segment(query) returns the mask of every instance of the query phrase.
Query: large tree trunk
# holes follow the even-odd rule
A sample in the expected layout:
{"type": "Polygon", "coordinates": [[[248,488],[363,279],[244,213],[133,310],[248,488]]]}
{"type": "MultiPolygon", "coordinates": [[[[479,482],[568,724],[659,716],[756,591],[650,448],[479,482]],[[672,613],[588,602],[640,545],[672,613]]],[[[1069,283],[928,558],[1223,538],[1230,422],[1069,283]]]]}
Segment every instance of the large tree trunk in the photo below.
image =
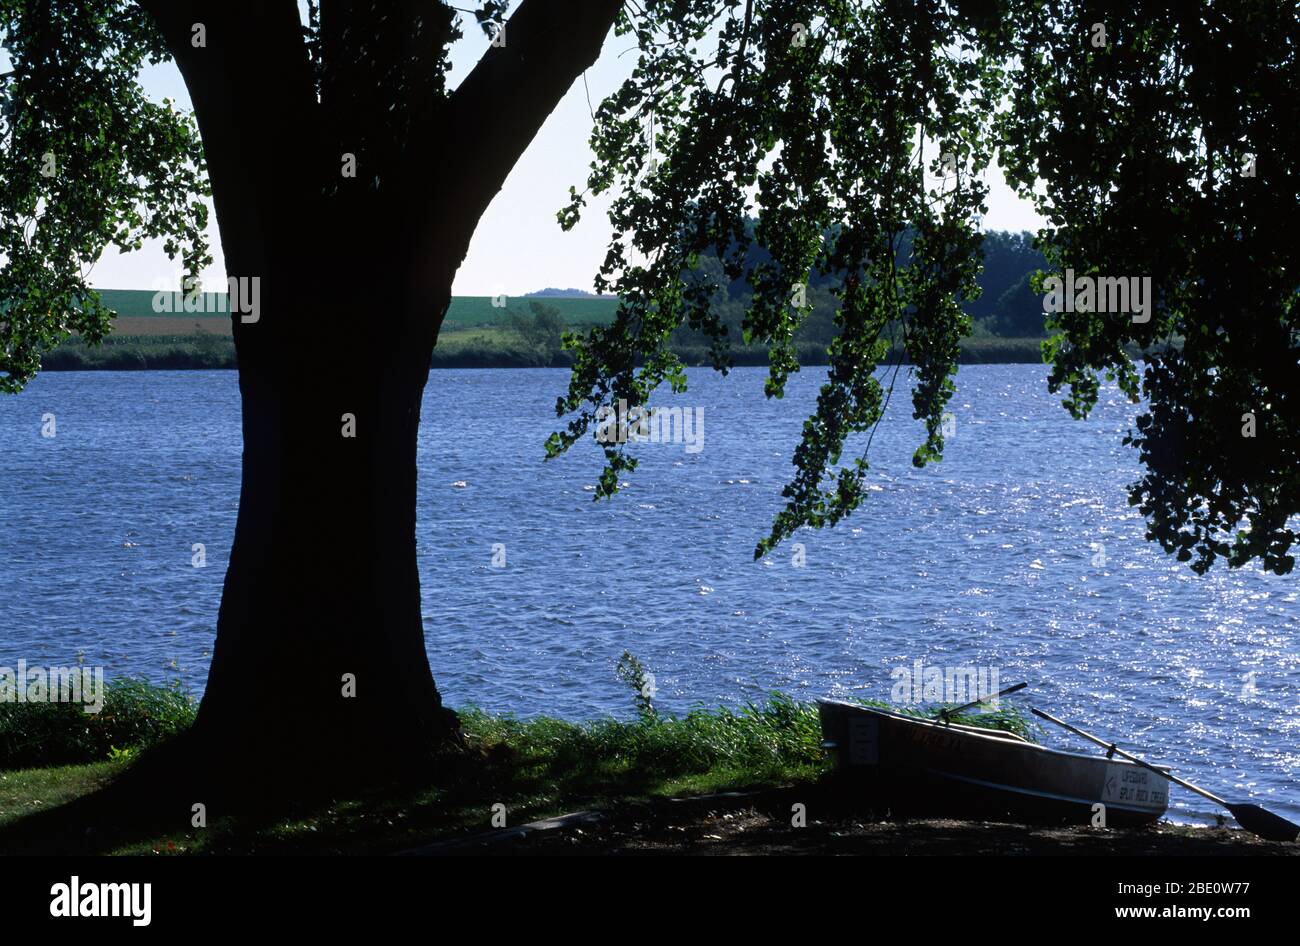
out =
{"type": "Polygon", "coordinates": [[[183,73],[201,131],[229,276],[260,279],[260,313],[248,324],[235,317],[245,447],[239,514],[209,678],[194,734],[198,760],[244,775],[254,766],[272,776],[263,783],[303,787],[310,772],[332,784],[416,766],[456,736],[455,716],[442,708],[425,653],[415,550],[416,452],[420,403],[434,341],[449,302],[451,282],[482,214],[563,93],[595,60],[622,0],[524,1],[509,19],[509,43],[491,47],[451,97],[440,92],[441,51],[453,36],[450,10],[421,2],[321,5],[323,75],[313,74],[296,5],[289,0],[143,0],[183,73]],[[357,177],[340,176],[342,155],[356,157],[357,177]],[[194,26],[206,27],[206,43],[195,44],[194,26]]]}
{"type": "Polygon", "coordinates": [[[350,780],[359,775],[384,776],[422,764],[455,734],[455,716],[443,708],[426,658],[416,557],[416,453],[421,404],[435,332],[450,296],[447,285],[432,303],[422,287],[414,301],[402,254],[352,253],[326,297],[289,271],[264,278],[261,317],[238,328],[244,448],[239,517],[219,617],[213,661],[195,732],[202,746],[214,759],[350,780]]]}

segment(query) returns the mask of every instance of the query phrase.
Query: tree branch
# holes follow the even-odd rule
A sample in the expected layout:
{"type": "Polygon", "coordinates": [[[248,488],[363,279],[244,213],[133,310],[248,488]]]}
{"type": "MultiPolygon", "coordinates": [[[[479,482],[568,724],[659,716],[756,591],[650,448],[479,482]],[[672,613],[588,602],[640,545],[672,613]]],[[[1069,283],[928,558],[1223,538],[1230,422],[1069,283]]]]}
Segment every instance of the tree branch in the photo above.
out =
{"type": "Polygon", "coordinates": [[[436,235],[452,253],[453,271],[462,259],[477,222],[551,112],[582,73],[595,62],[624,0],[567,0],[562,5],[539,0],[525,0],[505,24],[505,45],[491,47],[452,95],[444,124],[441,165],[447,185],[439,201],[443,224],[436,235]]]}
{"type": "Polygon", "coordinates": [[[322,156],[312,150],[317,138],[314,84],[295,2],[286,0],[138,0],[157,25],[186,83],[200,128],[228,270],[235,275],[257,275],[266,271],[292,242],[295,212],[308,199],[322,156]],[[203,26],[202,45],[197,45],[195,28],[203,26]]]}

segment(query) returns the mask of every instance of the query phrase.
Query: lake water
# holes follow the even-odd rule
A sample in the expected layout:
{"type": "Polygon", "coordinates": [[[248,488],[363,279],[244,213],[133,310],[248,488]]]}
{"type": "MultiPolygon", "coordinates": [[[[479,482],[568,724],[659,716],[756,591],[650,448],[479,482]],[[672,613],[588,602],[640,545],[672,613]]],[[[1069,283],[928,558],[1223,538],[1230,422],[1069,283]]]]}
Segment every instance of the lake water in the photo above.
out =
{"type": "MultiPolygon", "coordinates": [[[[696,370],[689,394],[656,402],[704,410],[704,449],[690,453],[683,444],[638,444],[641,467],[612,503],[591,501],[602,458],[593,442],[545,463],[542,446],[568,373],[555,370],[447,370],[433,373],[425,398],[421,442],[419,549],[428,653],[449,704],[575,718],[631,715],[631,698],[613,671],[621,653],[631,650],[653,672],[662,708],[762,700],[768,692],[889,698],[897,668],[996,667],[1003,685],[1027,679],[1035,705],[1167,762],[1224,796],[1252,798],[1299,817],[1300,577],[1218,568],[1200,578],[1144,540],[1144,520],[1125,501],[1136,460],[1120,442],[1134,409],[1111,388],[1090,421],[1074,422],[1046,391],[1042,366],[965,366],[952,407],[956,426],[942,464],[918,472],[909,464],[920,430],[901,391],[875,440],[869,502],[836,529],[801,533],[803,567],[791,542],[757,564],[751,554],[780,505],[791,452],[825,369],[809,369],[793,379],[784,402],[762,399],[762,369],[739,369],[728,378],[696,370]],[[504,546],[505,567],[492,566],[497,543],[504,546]]],[[[43,374],[19,397],[0,397],[0,665],[86,663],[203,689],[236,511],[240,444],[236,375],[231,371],[43,374]],[[193,544],[205,544],[208,568],[192,567],[193,544]],[[56,437],[41,436],[45,414],[55,417],[56,437]]],[[[1207,802],[1175,789],[1174,813],[1193,820],[1211,811],[1207,802]]],[[[1063,732],[1043,733],[1049,745],[1088,750],[1063,732]]]]}

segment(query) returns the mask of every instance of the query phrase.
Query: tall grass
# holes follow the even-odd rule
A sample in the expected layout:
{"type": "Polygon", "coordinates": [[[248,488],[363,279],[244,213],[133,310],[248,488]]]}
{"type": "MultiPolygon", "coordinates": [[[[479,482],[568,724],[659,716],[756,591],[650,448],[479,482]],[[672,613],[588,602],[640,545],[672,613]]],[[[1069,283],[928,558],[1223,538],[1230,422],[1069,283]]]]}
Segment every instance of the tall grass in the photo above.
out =
{"type": "MultiPolygon", "coordinates": [[[[460,711],[466,735],[485,746],[508,748],[527,766],[548,769],[572,779],[575,772],[608,773],[635,771],[648,779],[674,779],[707,773],[739,775],[743,780],[768,780],[811,776],[826,767],[818,711],[815,702],[796,700],[777,691],[762,704],[748,703],[738,709],[697,707],[681,717],[663,713],[653,704],[653,678],[637,658],[625,652],[615,672],[630,690],[637,717],[630,721],[611,719],[577,723],[546,717],[527,720],[488,714],[475,708],[460,711]]],[[[1032,724],[1016,707],[1005,704],[993,712],[953,714],[951,722],[1012,731],[1032,740],[1032,724]]],[[[933,718],[942,707],[903,710],[911,715],[933,718]]],[[[866,705],[888,708],[882,701],[861,701],[866,705]]]]}
{"type": "Polygon", "coordinates": [[[741,708],[695,709],[683,716],[643,715],[632,721],[607,719],[579,724],[549,717],[521,720],[509,715],[492,715],[471,707],[460,712],[467,739],[486,748],[508,751],[519,768],[569,782],[609,782],[658,783],[711,774],[716,782],[744,783],[791,780],[816,775],[825,765],[816,708],[778,694],[762,705],[748,704],[741,708]]]}
{"type": "MultiPolygon", "coordinates": [[[[775,692],[764,702],[737,707],[696,707],[683,715],[667,714],[654,705],[653,678],[632,654],[623,654],[616,673],[629,689],[636,718],[574,722],[548,717],[522,719],[510,714],[491,714],[472,706],[459,711],[467,741],[498,758],[503,752],[520,772],[571,783],[592,782],[663,781],[710,774],[717,781],[749,782],[783,780],[814,776],[826,767],[816,704],[775,692]]],[[[103,711],[87,715],[79,703],[0,703],[0,769],[97,762],[156,743],[191,726],[197,707],[178,685],[159,686],[143,680],[119,678],[106,684],[103,711]]],[[[1004,729],[1032,738],[1031,725],[1015,707],[1004,704],[998,711],[953,716],[952,722],[1004,729]]],[[[938,710],[907,709],[909,714],[933,717],[938,710]]],[[[863,700],[864,704],[885,707],[883,703],[863,700]]]]}
{"type": "Polygon", "coordinates": [[[0,702],[0,770],[95,762],[154,744],[191,726],[197,709],[192,698],[177,685],[159,686],[142,679],[118,678],[105,684],[103,708],[97,713],[86,713],[83,704],[48,702],[0,702]]]}
{"type": "MultiPolygon", "coordinates": [[[[1032,719],[1016,706],[1009,703],[1002,703],[995,709],[988,709],[978,712],[969,711],[950,714],[946,720],[950,723],[1011,732],[1031,742],[1037,742],[1039,729],[1032,719]]],[[[860,701],[867,705],[871,705],[905,715],[937,720],[942,710],[954,708],[956,704],[948,704],[931,707],[896,707],[874,701],[860,701]]]]}
{"type": "Polygon", "coordinates": [[[70,338],[42,358],[42,369],[50,371],[75,370],[138,370],[231,369],[237,367],[234,344],[231,337],[213,334],[188,335],[108,336],[99,346],[89,345],[79,338],[70,338]]]}

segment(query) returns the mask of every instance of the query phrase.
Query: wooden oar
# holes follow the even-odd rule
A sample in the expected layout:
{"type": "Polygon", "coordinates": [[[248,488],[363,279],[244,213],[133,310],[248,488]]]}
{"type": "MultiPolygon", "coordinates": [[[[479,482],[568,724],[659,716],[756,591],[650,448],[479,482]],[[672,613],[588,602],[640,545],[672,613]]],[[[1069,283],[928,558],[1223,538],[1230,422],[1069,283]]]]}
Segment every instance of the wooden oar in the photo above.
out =
{"type": "Polygon", "coordinates": [[[996,699],[1027,687],[1027,682],[1022,682],[1004,689],[996,694],[972,701],[952,709],[940,710],[939,717],[946,723],[950,717],[986,702],[991,699],[996,699]]]}
{"type": "Polygon", "coordinates": [[[1255,804],[1231,803],[1195,785],[1120,749],[1115,745],[1086,732],[1036,708],[1030,707],[1034,714],[1108,750],[1108,754],[1116,754],[1165,778],[1227,809],[1243,828],[1267,840],[1293,842],[1300,838],[1300,826],[1255,804]]]}

